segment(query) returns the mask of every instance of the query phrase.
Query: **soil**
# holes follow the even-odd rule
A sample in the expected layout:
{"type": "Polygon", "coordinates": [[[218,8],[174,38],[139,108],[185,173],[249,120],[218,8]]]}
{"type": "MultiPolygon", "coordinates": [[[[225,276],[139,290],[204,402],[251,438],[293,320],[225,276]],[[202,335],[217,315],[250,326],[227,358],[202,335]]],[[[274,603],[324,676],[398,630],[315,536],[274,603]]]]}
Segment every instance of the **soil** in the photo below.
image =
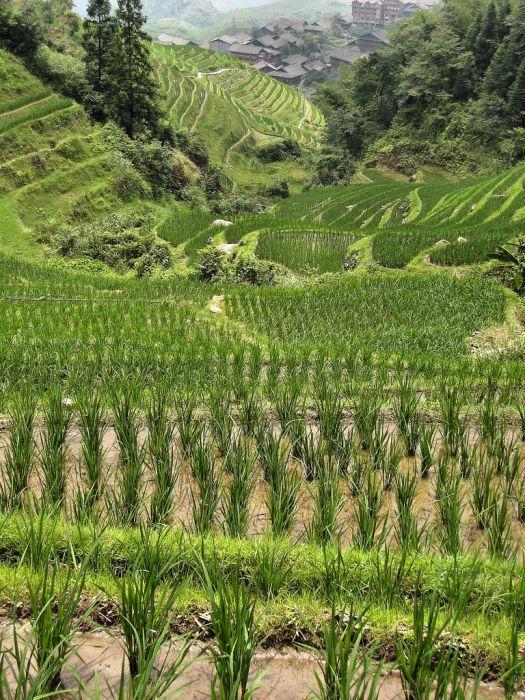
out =
{"type": "MultiPolygon", "coordinates": [[[[63,686],[71,691],[63,693],[63,698],[91,698],[98,692],[97,697],[109,700],[118,696],[124,653],[121,638],[102,631],[77,636],[74,642],[75,650],[62,674],[63,686]],[[80,680],[84,690],[79,691],[80,680]]],[[[254,695],[257,700],[301,700],[312,697],[316,687],[316,675],[320,670],[320,658],[313,653],[291,649],[278,650],[271,649],[256,653],[252,666],[250,681],[258,681],[259,688],[254,695]]],[[[179,697],[185,700],[200,700],[211,697],[210,687],[213,676],[213,665],[209,654],[203,645],[192,645],[187,658],[191,662],[173,685],[167,697],[179,697]]],[[[395,700],[404,698],[399,673],[392,671],[383,675],[379,700],[395,700]]],[[[479,700],[504,698],[502,689],[494,685],[482,684],[478,693],[479,700]]],[[[164,659],[160,659],[159,663],[177,658],[181,645],[175,644],[165,651],[164,659]]],[[[517,696],[523,698],[525,694],[521,693],[517,696]]]]}

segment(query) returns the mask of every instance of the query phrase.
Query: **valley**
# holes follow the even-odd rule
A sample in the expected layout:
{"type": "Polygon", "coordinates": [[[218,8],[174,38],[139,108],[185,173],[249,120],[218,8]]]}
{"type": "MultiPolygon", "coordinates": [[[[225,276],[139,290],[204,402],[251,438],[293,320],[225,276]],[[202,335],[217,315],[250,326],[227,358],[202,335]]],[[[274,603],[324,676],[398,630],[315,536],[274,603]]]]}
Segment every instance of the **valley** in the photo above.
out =
{"type": "MultiPolygon", "coordinates": [[[[312,98],[231,57],[194,46],[160,46],[130,32],[140,70],[133,75],[131,104],[122,60],[107,63],[101,82],[83,55],[98,48],[55,20],[53,42],[30,57],[18,55],[0,31],[0,377],[0,696],[13,700],[49,697],[156,699],[162,697],[446,700],[522,697],[525,686],[525,174],[517,116],[494,143],[452,129],[488,104],[486,94],[445,106],[459,118],[443,126],[436,107],[411,129],[415,85],[423,86],[428,75],[407,69],[395,87],[395,116],[379,130],[381,57],[416,44],[425,32],[458,60],[440,11],[407,20],[391,47],[371,54],[312,98]],[[425,141],[429,118],[443,130],[425,141]],[[405,87],[413,100],[401,105],[405,87]]],[[[113,31],[118,40],[129,27],[132,0],[121,0],[113,31]]],[[[507,100],[507,119],[521,84],[518,72],[507,100]]],[[[124,48],[109,34],[107,60],[124,48]]],[[[459,0],[457,22],[472,9],[459,0]]]]}

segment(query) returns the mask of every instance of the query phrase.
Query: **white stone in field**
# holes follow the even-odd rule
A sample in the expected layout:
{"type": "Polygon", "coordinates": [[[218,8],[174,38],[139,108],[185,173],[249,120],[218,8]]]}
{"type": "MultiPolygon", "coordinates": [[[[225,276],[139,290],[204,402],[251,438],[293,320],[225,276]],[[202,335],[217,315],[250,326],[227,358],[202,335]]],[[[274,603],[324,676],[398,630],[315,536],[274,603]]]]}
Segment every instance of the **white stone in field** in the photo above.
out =
{"type": "Polygon", "coordinates": [[[67,397],[64,397],[62,401],[62,404],[67,407],[69,407],[73,405],[73,400],[67,397]]]}
{"type": "Polygon", "coordinates": [[[466,243],[467,242],[467,238],[460,236],[457,239],[457,243],[462,244],[466,243]]]}
{"type": "Polygon", "coordinates": [[[221,219],[217,219],[212,222],[212,226],[217,226],[228,227],[233,225],[233,222],[221,219]]]}

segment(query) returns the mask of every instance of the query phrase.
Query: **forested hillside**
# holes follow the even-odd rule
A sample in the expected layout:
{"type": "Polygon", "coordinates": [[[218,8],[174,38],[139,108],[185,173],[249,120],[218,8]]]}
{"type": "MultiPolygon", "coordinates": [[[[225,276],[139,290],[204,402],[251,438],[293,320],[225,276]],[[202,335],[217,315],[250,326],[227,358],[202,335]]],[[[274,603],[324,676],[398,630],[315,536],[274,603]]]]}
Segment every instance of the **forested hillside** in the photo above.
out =
{"type": "Polygon", "coordinates": [[[420,14],[392,28],[390,45],[355,63],[342,77],[337,85],[328,85],[322,90],[321,103],[328,117],[325,156],[320,167],[321,180],[342,177],[362,159],[372,163],[379,160],[411,174],[418,163],[429,162],[448,168],[459,174],[477,170],[497,170],[517,162],[525,153],[525,0],[488,0],[474,4],[463,0],[447,0],[441,11],[420,14]]]}

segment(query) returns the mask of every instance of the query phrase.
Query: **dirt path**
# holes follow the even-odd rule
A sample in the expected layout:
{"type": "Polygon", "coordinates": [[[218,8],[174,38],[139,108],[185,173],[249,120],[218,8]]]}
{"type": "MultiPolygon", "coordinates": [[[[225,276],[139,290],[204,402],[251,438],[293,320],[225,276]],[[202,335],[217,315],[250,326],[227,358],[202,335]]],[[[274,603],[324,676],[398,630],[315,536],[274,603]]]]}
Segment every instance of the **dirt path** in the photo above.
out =
{"type": "Polygon", "coordinates": [[[231,146],[229,148],[226,154],[225,165],[228,166],[230,161],[230,157],[233,151],[239,147],[250,135],[250,130],[247,126],[247,130],[240,139],[231,146]]]}

